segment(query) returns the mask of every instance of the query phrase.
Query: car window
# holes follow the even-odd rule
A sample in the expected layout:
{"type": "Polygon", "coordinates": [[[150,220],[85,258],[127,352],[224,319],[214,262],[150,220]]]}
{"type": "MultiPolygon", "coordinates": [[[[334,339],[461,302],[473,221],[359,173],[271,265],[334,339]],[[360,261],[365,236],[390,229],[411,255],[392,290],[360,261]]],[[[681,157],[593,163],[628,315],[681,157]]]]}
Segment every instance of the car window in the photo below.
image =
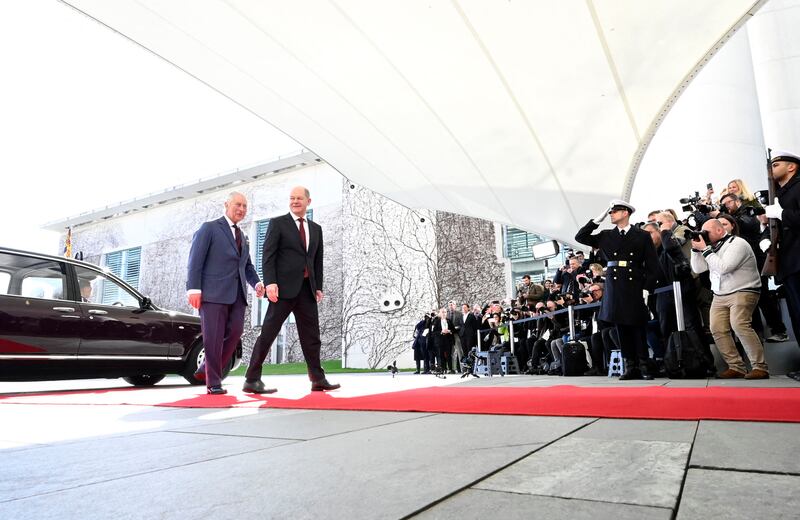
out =
{"type": "Polygon", "coordinates": [[[3,288],[2,294],[14,295],[33,298],[52,299],[58,300],[67,298],[65,269],[63,263],[24,255],[5,253],[0,253],[0,267],[3,277],[0,281],[0,288],[3,288]]]}
{"type": "Polygon", "coordinates": [[[114,280],[99,272],[82,267],[76,265],[75,269],[79,284],[82,301],[97,304],[139,308],[139,300],[126,288],[114,280]]]}

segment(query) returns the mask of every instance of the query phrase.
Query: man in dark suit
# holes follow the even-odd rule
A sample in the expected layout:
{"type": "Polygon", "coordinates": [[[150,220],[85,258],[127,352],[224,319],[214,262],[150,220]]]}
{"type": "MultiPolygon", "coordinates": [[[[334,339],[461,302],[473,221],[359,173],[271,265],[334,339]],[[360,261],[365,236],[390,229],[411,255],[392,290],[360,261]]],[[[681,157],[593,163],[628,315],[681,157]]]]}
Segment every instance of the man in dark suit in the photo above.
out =
{"type": "MultiPolygon", "coordinates": [[[[454,327],[452,321],[448,318],[446,309],[440,309],[437,317],[433,318],[431,329],[431,334],[435,346],[436,352],[437,367],[441,373],[447,372],[450,364],[454,342],[454,327]]],[[[450,370],[451,374],[454,371],[450,370]]]]}
{"type": "Polygon", "coordinates": [[[247,200],[241,193],[232,192],[225,203],[225,215],[217,220],[205,222],[194,235],[189,255],[187,289],[189,304],[199,310],[205,353],[205,362],[194,375],[199,379],[205,379],[208,394],[223,394],[227,391],[221,387],[223,369],[229,361],[241,337],[244,327],[244,312],[247,305],[246,300],[247,283],[254,287],[259,298],[263,296],[264,288],[250,259],[248,241],[237,225],[245,217],[247,210],[247,200]]]}
{"type": "Polygon", "coordinates": [[[468,356],[471,349],[477,345],[477,333],[479,324],[476,316],[470,310],[469,304],[462,304],[462,315],[463,325],[460,332],[460,335],[464,356],[468,356]]]}
{"type": "Polygon", "coordinates": [[[575,238],[578,242],[599,249],[601,254],[607,261],[607,272],[603,298],[598,319],[615,325],[626,369],[619,379],[652,379],[654,371],[644,339],[646,326],[649,319],[649,311],[645,303],[648,294],[654,290],[660,271],[656,250],[649,233],[631,225],[629,221],[634,209],[627,201],[612,200],[609,208],[578,231],[575,238]],[[615,228],[591,234],[609,214],[615,228]]]}
{"type": "Polygon", "coordinates": [[[323,300],[323,236],[321,226],[306,219],[306,210],[311,201],[309,191],[303,187],[294,187],[290,194],[290,213],[270,220],[263,248],[263,259],[262,270],[269,304],[260,335],[255,343],[243,390],[250,393],[268,393],[261,379],[263,362],[289,313],[294,313],[300,343],[306,362],[312,391],[336,390],[341,385],[328,383],[320,361],[321,344],[319,327],[318,304],[323,300]]]}

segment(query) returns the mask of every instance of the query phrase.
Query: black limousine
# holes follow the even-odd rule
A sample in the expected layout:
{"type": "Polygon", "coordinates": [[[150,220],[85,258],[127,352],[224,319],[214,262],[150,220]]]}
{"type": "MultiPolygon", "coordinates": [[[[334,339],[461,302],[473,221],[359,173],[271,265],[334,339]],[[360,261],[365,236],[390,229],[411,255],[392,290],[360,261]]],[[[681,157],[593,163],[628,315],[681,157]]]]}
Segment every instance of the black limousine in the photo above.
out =
{"type": "MultiPolygon", "coordinates": [[[[147,297],[107,270],[92,264],[72,259],[0,247],[0,381],[24,381],[122,377],[128,383],[138,386],[154,385],[168,374],[179,374],[192,384],[203,384],[192,375],[205,357],[199,317],[159,308],[147,297]]],[[[226,371],[234,370],[241,361],[242,350],[240,345],[226,371]]]]}

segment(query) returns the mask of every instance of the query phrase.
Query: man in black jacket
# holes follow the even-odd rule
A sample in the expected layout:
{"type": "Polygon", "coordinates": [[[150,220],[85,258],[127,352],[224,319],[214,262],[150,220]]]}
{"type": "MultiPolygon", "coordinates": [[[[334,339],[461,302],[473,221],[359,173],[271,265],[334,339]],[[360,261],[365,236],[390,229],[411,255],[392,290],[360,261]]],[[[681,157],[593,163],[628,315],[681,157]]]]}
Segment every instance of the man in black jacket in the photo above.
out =
{"type": "MultiPolygon", "coordinates": [[[[800,340],[800,186],[800,178],[796,175],[800,167],[800,156],[789,152],[775,152],[771,164],[773,177],[778,186],[774,203],[765,208],[767,217],[780,220],[780,239],[778,245],[778,270],[775,281],[784,285],[789,311],[796,342],[800,340]]],[[[787,375],[800,381],[800,371],[794,371],[787,375]]]]}
{"type": "Polygon", "coordinates": [[[448,318],[446,309],[440,309],[437,317],[433,318],[431,328],[431,334],[436,350],[436,366],[441,373],[449,372],[451,374],[455,372],[451,367],[451,363],[455,334],[455,330],[452,321],[448,318]]]}
{"type": "Polygon", "coordinates": [[[649,315],[645,302],[647,295],[654,290],[660,269],[655,248],[648,233],[631,225],[629,221],[634,209],[628,202],[616,199],[611,201],[610,207],[594,220],[590,220],[575,236],[577,242],[599,249],[601,254],[607,261],[607,270],[604,294],[598,319],[615,324],[626,369],[619,379],[653,379],[653,368],[644,338],[649,315]],[[609,214],[616,228],[591,234],[609,214]]]}
{"type": "Polygon", "coordinates": [[[268,391],[261,380],[263,362],[289,313],[294,313],[300,343],[306,362],[312,391],[324,391],[337,389],[341,385],[328,383],[320,359],[321,344],[319,327],[318,304],[323,300],[323,238],[322,227],[306,218],[306,210],[311,201],[309,192],[306,188],[299,186],[292,189],[290,196],[290,213],[270,220],[263,248],[262,268],[267,297],[270,301],[260,335],[256,341],[247,371],[243,391],[251,393],[264,393],[268,391]]]}

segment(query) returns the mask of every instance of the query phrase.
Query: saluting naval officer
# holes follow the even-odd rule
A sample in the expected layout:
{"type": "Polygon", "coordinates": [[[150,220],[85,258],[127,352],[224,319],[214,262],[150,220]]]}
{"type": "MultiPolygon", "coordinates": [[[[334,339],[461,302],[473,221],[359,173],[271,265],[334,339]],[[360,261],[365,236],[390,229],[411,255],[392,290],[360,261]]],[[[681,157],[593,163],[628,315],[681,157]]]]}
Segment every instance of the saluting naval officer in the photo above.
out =
{"type": "Polygon", "coordinates": [[[620,379],[653,379],[652,369],[645,339],[645,329],[650,316],[645,302],[648,294],[654,289],[660,268],[656,251],[649,233],[631,225],[629,219],[635,208],[626,201],[614,199],[603,213],[580,229],[575,237],[578,242],[598,249],[607,262],[607,270],[604,292],[598,319],[616,326],[625,367],[620,379]],[[609,214],[615,228],[592,234],[609,214]]]}

